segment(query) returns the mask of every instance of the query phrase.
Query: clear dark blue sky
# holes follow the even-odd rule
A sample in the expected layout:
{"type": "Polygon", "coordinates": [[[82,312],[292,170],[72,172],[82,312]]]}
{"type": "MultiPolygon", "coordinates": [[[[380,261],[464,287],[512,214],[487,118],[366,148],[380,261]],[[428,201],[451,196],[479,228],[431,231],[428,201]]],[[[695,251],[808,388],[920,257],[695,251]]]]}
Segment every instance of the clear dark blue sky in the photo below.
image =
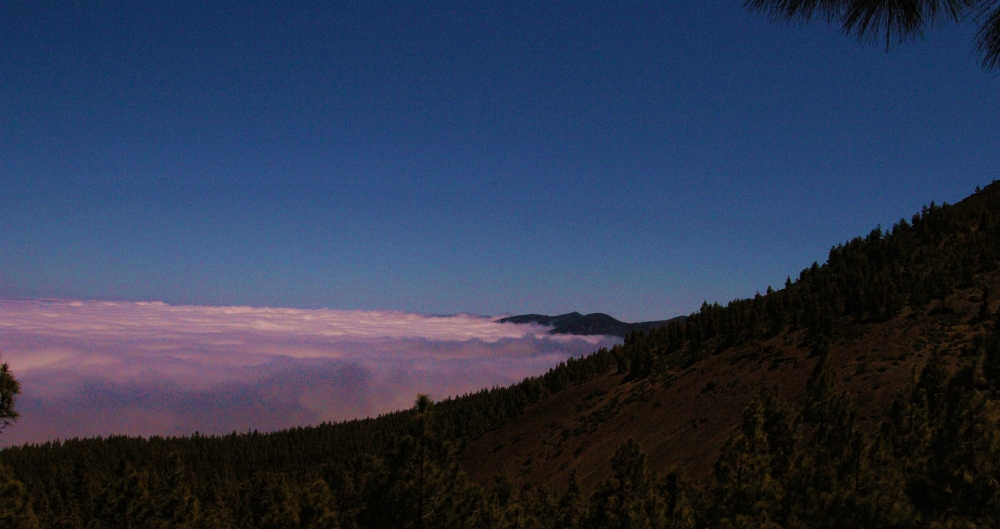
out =
{"type": "Polygon", "coordinates": [[[740,0],[661,2],[373,2],[3,2],[0,6],[0,296],[165,301],[171,303],[407,310],[431,313],[606,312],[626,320],[665,318],[696,309],[701,302],[750,296],[825,258],[830,246],[915,212],[930,200],[955,202],[999,175],[1000,77],[979,67],[971,26],[944,26],[894,50],[861,46],[830,27],[773,25],[744,11],[740,0]]]}

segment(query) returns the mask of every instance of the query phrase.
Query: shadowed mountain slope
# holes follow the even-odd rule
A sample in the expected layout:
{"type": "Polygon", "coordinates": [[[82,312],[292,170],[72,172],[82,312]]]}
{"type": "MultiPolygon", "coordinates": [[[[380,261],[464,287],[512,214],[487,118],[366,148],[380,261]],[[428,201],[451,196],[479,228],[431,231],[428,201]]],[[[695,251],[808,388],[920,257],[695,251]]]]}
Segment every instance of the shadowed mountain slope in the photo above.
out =
{"type": "MultiPolygon", "coordinates": [[[[504,471],[521,483],[550,483],[564,487],[574,469],[587,489],[608,476],[610,455],[626,439],[633,436],[647,451],[651,467],[663,472],[676,465],[692,476],[707,481],[722,447],[742,419],[741,413],[751,400],[777,388],[777,393],[792,402],[803,402],[806,383],[819,358],[809,348],[806,330],[797,330],[731,347],[686,367],[681,366],[639,379],[615,371],[561,392],[527,408],[518,418],[469,442],[463,456],[472,477],[485,482],[504,471]]],[[[838,390],[847,391],[857,402],[860,416],[874,426],[893,400],[905,393],[934,351],[942,351],[952,366],[971,345],[975,336],[993,323],[977,320],[983,291],[1000,289],[1000,279],[993,273],[981,286],[958,290],[943,300],[915,310],[908,308],[887,321],[852,324],[842,329],[829,347],[838,390]]]]}
{"type": "MultiPolygon", "coordinates": [[[[641,500],[647,506],[671,504],[677,527],[725,526],[739,515],[747,528],[778,519],[784,527],[849,526],[865,518],[871,527],[971,524],[993,527],[1000,504],[1000,306],[1000,185],[994,183],[955,205],[930,205],[911,218],[832,248],[825,264],[815,263],[779,289],[723,304],[705,304],[693,314],[627,333],[623,344],[572,360],[509,387],[495,388],[374,418],[271,433],[171,439],[110,438],[48,443],[0,450],[0,461],[18,481],[18,506],[32,498],[42,526],[113,526],[141,498],[194,497],[218,527],[265,527],[276,513],[309,518],[324,508],[361,527],[422,526],[397,524],[400,513],[450,513],[463,520],[477,518],[481,527],[520,526],[521,506],[541,516],[552,504],[590,518],[588,523],[566,522],[565,527],[607,527],[606,510],[634,482],[650,491],[648,468],[670,477],[641,500]],[[673,467],[706,486],[684,489],[673,467]],[[412,505],[429,497],[448,499],[448,506],[412,505]],[[440,490],[451,495],[424,495],[425,478],[440,490]],[[561,500],[540,489],[539,484],[567,491],[561,500]],[[478,487],[464,488],[460,466],[478,487]],[[677,503],[686,489],[698,504],[677,503]],[[590,489],[588,511],[578,500],[590,489]],[[744,467],[755,480],[743,480],[744,467]]],[[[527,321],[607,335],[617,321],[607,316],[570,314],[554,317],[526,315],[527,321]]]]}
{"type": "Polygon", "coordinates": [[[952,369],[992,327],[1000,286],[1000,187],[995,183],[955,205],[931,205],[908,221],[902,220],[889,231],[878,229],[832,249],[827,263],[803,270],[797,282],[788,281],[783,289],[722,305],[706,305],[688,318],[628,336],[622,350],[630,367],[586,382],[527,408],[518,418],[470,442],[465,455],[471,474],[482,481],[504,471],[520,481],[564,484],[574,469],[586,487],[608,477],[610,456],[621,442],[632,436],[648,451],[650,466],[662,471],[677,465],[693,476],[707,480],[723,445],[741,422],[741,413],[752,400],[773,391],[791,402],[804,403],[806,383],[820,355],[828,352],[837,390],[846,392],[857,405],[860,419],[874,427],[894,400],[909,392],[928,359],[936,354],[952,369]]]}
{"type": "Polygon", "coordinates": [[[501,323],[515,323],[519,324],[532,323],[554,327],[549,333],[556,334],[593,335],[603,335],[624,337],[634,331],[646,331],[659,326],[664,325],[674,320],[683,321],[685,317],[681,316],[670,320],[664,320],[630,323],[620,321],[604,313],[595,313],[584,315],[577,312],[554,316],[530,314],[507,317],[497,321],[501,323]]]}

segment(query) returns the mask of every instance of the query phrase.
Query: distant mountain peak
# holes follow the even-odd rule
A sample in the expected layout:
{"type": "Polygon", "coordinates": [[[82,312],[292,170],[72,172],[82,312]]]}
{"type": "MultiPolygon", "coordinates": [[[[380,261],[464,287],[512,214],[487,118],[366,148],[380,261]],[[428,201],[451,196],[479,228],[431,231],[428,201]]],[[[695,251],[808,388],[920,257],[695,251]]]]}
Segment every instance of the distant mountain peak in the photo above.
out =
{"type": "Polygon", "coordinates": [[[634,330],[645,330],[667,324],[670,320],[662,320],[631,323],[620,321],[607,314],[601,313],[582,314],[575,311],[574,312],[553,316],[537,314],[530,314],[518,315],[500,319],[498,323],[510,323],[521,324],[532,323],[553,327],[550,334],[591,335],[603,335],[624,337],[634,330]]]}

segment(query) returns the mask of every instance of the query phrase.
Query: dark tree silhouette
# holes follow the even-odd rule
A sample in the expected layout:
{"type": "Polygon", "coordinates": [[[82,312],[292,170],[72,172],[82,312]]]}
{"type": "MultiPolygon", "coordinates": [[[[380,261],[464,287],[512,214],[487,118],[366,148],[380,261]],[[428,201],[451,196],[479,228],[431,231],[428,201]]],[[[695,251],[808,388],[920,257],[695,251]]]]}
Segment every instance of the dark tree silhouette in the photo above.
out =
{"type": "Polygon", "coordinates": [[[745,0],[745,6],[752,11],[761,12],[779,20],[807,22],[817,19],[839,25],[845,34],[854,35],[863,42],[885,41],[887,48],[893,43],[920,37],[925,29],[942,19],[958,23],[970,20],[978,24],[980,29],[976,41],[976,48],[983,54],[983,66],[991,69],[1000,67],[1000,3],[996,0],[745,0]]]}
{"type": "Polygon", "coordinates": [[[21,392],[19,383],[9,371],[8,364],[2,363],[0,366],[0,431],[20,417],[14,407],[16,398],[21,392]]]}

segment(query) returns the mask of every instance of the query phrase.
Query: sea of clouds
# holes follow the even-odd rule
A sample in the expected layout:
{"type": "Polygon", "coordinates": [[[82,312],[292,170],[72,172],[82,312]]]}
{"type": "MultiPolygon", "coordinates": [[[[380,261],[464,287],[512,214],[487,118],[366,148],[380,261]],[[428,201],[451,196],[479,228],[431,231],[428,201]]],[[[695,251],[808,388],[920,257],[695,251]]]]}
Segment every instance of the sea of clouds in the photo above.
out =
{"type": "Polygon", "coordinates": [[[0,360],[7,362],[24,390],[16,405],[23,418],[0,434],[0,446],[100,435],[184,435],[273,430],[376,415],[411,406],[418,392],[440,399],[498,385],[506,385],[543,372],[571,356],[579,356],[616,342],[615,337],[550,335],[546,326],[500,323],[494,318],[472,315],[433,316],[401,312],[321,310],[274,308],[178,306],[156,303],[44,300],[0,300],[0,360]]]}

